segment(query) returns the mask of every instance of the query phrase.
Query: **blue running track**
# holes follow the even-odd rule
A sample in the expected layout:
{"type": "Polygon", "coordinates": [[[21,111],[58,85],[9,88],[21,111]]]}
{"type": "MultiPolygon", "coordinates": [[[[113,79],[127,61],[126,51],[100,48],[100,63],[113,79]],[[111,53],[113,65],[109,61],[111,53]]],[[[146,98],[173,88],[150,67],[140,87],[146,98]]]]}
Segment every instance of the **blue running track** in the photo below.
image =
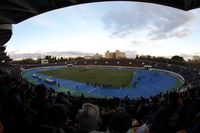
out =
{"type": "MultiPolygon", "coordinates": [[[[67,88],[73,91],[84,92],[82,93],[100,96],[114,97],[113,96],[121,98],[128,96],[129,98],[148,97],[158,94],[158,93],[167,91],[174,88],[175,86],[176,88],[179,81],[179,79],[178,78],[166,72],[158,71],[151,71],[138,68],[139,69],[135,69],[136,75],[132,81],[131,80],[132,87],[130,88],[120,88],[118,89],[104,88],[89,86],[85,83],[78,82],[59,78],[55,77],[50,77],[37,73],[40,71],[59,69],[64,68],[62,67],[47,67],[43,68],[36,68],[27,70],[23,72],[23,77],[27,80],[36,84],[44,84],[48,87],[55,89],[55,90],[61,87],[67,88]],[[61,85],[59,87],[57,84],[53,85],[48,84],[43,81],[44,80],[39,80],[37,79],[32,76],[34,74],[44,79],[47,78],[55,81],[61,85]]],[[[122,69],[127,69],[125,68],[119,68],[122,69]]],[[[112,69],[116,69],[116,66],[115,68],[112,69]]]]}

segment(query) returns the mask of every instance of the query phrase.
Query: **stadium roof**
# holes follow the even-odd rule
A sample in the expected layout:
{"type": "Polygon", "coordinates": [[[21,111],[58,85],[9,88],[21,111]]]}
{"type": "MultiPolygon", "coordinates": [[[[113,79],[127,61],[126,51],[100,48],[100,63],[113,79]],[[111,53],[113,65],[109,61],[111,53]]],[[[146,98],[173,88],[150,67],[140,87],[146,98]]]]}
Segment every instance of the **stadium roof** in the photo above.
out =
{"type": "Polygon", "coordinates": [[[1,46],[8,42],[10,39],[12,35],[12,26],[9,24],[3,24],[1,25],[0,26],[0,46],[1,46]]]}
{"type": "MultiPolygon", "coordinates": [[[[0,47],[2,47],[11,38],[12,34],[12,24],[16,24],[21,22],[29,18],[40,14],[49,11],[60,8],[79,4],[95,2],[102,2],[111,1],[109,0],[0,0],[0,47]]],[[[168,6],[176,8],[187,11],[195,8],[199,8],[200,6],[200,0],[126,0],[128,1],[145,2],[159,4],[168,6]]],[[[5,48],[4,50],[0,50],[0,52],[4,52],[5,48]]],[[[0,49],[4,49],[2,48],[0,48],[0,49]]]]}
{"type": "Polygon", "coordinates": [[[9,57],[6,55],[0,55],[0,59],[5,59],[9,57]]]}
{"type": "Polygon", "coordinates": [[[6,48],[5,46],[0,46],[0,53],[4,52],[6,48]]]}
{"type": "MultiPolygon", "coordinates": [[[[39,14],[52,10],[60,8],[78,4],[93,2],[98,2],[109,1],[111,0],[0,0],[0,23],[3,24],[16,24],[22,21],[39,14]]],[[[169,6],[177,8],[185,11],[200,7],[200,1],[198,0],[129,0],[127,1],[132,1],[143,2],[154,3],[169,6]]]]}
{"type": "Polygon", "coordinates": [[[1,57],[0,55],[0,62],[5,61],[5,62],[8,61],[12,61],[9,56],[7,56],[1,57]]]}
{"type": "Polygon", "coordinates": [[[5,52],[1,52],[0,55],[0,57],[2,57],[6,56],[6,53],[5,52]]]}

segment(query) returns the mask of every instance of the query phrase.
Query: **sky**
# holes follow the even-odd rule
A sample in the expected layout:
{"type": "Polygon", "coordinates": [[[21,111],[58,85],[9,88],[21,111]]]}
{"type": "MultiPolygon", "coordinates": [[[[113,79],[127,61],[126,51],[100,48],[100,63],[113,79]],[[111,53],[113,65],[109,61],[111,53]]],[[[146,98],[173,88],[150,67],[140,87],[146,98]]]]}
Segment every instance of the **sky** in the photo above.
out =
{"type": "Polygon", "coordinates": [[[132,2],[102,2],[98,3],[94,3],[77,5],[55,10],[33,17],[13,26],[13,34],[11,40],[5,45],[7,46],[6,50],[12,59],[35,58],[41,55],[64,56],[79,56],[92,55],[96,53],[104,54],[107,50],[112,51],[118,50],[126,52],[127,56],[130,58],[134,58],[136,54],[158,56],[170,57],[174,55],[178,55],[182,56],[186,59],[190,58],[194,55],[200,55],[200,49],[199,45],[200,39],[199,34],[200,36],[200,9],[197,9],[189,11],[184,11],[170,7],[155,4],[132,2]]]}

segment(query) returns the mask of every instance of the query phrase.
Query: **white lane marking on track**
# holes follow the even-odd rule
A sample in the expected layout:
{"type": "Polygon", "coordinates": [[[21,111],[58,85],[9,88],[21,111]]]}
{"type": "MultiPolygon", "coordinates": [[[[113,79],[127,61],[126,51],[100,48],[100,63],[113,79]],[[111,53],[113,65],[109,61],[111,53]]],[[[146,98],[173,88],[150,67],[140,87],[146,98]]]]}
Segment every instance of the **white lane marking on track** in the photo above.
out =
{"type": "Polygon", "coordinates": [[[94,88],[88,91],[86,92],[89,93],[97,89],[98,88],[94,88]]]}

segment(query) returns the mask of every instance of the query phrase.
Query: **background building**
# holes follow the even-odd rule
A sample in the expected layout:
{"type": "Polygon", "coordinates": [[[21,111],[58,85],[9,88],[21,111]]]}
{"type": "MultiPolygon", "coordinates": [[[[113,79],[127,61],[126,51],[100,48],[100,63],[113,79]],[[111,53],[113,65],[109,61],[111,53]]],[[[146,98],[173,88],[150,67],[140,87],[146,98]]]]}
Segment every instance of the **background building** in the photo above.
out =
{"type": "Polygon", "coordinates": [[[84,56],[85,59],[101,59],[102,57],[103,56],[98,53],[94,54],[96,55],[88,56],[84,56]]]}
{"type": "Polygon", "coordinates": [[[98,53],[97,53],[94,55],[93,56],[94,59],[98,59],[103,58],[101,57],[103,56],[98,53]]]}
{"type": "Polygon", "coordinates": [[[126,58],[126,56],[125,52],[121,52],[118,50],[115,51],[117,52],[111,52],[107,51],[105,54],[105,58],[109,59],[113,59],[126,58]]]}
{"type": "Polygon", "coordinates": [[[49,63],[48,60],[44,59],[42,59],[41,62],[41,64],[48,64],[49,63]]]}

